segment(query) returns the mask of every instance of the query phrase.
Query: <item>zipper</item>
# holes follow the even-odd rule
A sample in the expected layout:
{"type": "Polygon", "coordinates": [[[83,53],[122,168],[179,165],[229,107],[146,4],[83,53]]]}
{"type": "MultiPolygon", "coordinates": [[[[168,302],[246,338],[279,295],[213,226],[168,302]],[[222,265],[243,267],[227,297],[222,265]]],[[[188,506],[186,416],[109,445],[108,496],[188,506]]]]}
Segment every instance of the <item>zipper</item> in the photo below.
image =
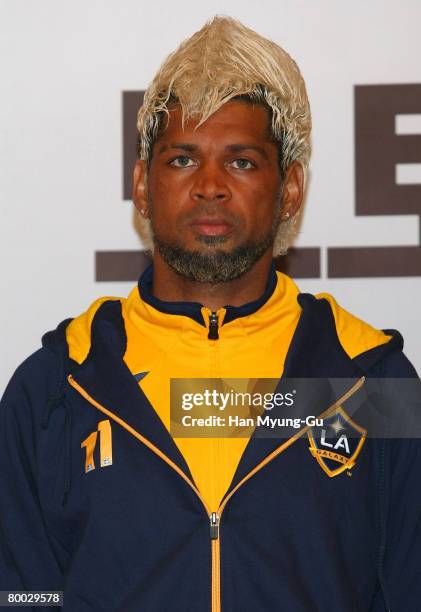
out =
{"type": "MultiPolygon", "coordinates": [[[[67,380],[72,387],[92,405],[121,425],[177,472],[193,490],[201,501],[210,521],[211,563],[211,612],[221,612],[220,573],[220,524],[222,513],[228,502],[240,487],[264,467],[283,452],[309,430],[311,426],[306,426],[297,432],[273,451],[247,474],[237,484],[223,500],[216,512],[211,512],[196,486],[175,463],[151,442],[122,419],[103,406],[94,399],[79,385],[72,375],[68,375],[67,380]]],[[[325,418],[363,386],[366,377],[361,377],[354,385],[333,404],[320,414],[317,418],[325,418]]]]}
{"type": "MultiPolygon", "coordinates": [[[[215,512],[211,512],[209,517],[210,521],[211,564],[211,612],[221,612],[220,576],[220,545],[219,528],[220,518],[219,509],[215,512]]],[[[209,315],[208,340],[214,341],[219,340],[219,320],[217,311],[211,311],[209,315]]],[[[217,369],[217,352],[215,352],[219,347],[219,343],[214,345],[214,350],[212,354],[212,376],[216,376],[217,369]]],[[[217,443],[214,439],[213,444],[217,443]]]]}
{"type": "Polygon", "coordinates": [[[219,539],[219,514],[216,512],[212,512],[210,516],[210,536],[211,540],[215,540],[219,539]]]}
{"type": "Polygon", "coordinates": [[[209,324],[208,339],[211,340],[218,340],[219,338],[219,329],[218,316],[216,311],[212,311],[209,318],[209,324]]]}
{"type": "Polygon", "coordinates": [[[211,612],[220,612],[221,599],[220,594],[220,551],[219,528],[220,515],[216,512],[212,512],[210,515],[210,535],[211,543],[212,565],[211,592],[211,612]]]}

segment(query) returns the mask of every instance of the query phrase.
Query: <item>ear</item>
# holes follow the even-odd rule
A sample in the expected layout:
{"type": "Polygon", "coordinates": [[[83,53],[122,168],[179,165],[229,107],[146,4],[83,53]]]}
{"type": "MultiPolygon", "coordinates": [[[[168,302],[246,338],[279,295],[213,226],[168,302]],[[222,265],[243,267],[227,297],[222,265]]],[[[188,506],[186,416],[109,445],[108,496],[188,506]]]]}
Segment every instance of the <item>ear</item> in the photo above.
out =
{"type": "Polygon", "coordinates": [[[132,196],[134,204],[141,215],[145,218],[149,218],[146,178],[147,180],[147,171],[146,162],[143,160],[137,160],[134,168],[133,181],[133,192],[132,196]]]}
{"type": "Polygon", "coordinates": [[[283,184],[281,218],[282,221],[286,221],[294,216],[298,211],[301,206],[303,200],[304,178],[304,171],[300,162],[295,161],[287,168],[283,184]]]}

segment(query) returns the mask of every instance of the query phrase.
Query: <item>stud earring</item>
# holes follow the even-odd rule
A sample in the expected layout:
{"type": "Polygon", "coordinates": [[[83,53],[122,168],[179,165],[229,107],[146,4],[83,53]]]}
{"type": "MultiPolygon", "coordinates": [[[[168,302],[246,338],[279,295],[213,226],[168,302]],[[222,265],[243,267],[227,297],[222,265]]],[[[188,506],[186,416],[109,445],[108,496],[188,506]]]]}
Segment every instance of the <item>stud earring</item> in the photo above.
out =
{"type": "Polygon", "coordinates": [[[285,221],[289,219],[290,218],[290,214],[289,212],[285,212],[283,215],[283,218],[285,221]]]}

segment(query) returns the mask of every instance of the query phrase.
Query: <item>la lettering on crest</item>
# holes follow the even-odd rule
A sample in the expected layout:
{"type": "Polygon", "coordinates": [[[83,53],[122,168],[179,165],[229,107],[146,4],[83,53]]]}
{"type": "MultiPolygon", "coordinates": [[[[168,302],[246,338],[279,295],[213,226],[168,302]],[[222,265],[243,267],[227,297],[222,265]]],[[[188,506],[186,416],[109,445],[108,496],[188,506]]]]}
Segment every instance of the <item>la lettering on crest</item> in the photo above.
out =
{"type": "Polygon", "coordinates": [[[352,420],[346,413],[340,405],[328,418],[323,419],[323,426],[315,426],[309,429],[307,433],[310,444],[309,450],[325,473],[330,477],[334,477],[346,471],[350,471],[355,466],[357,458],[361,451],[367,436],[367,431],[352,420]]]}

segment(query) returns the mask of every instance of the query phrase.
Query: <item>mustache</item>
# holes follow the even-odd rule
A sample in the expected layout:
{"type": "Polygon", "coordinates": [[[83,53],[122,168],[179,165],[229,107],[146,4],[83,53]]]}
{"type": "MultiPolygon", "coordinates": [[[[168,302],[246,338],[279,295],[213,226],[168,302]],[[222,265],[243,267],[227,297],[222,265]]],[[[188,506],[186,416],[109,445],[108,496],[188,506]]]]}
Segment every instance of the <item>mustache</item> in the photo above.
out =
{"type": "MultiPolygon", "coordinates": [[[[239,220],[237,216],[231,212],[223,208],[222,204],[216,204],[211,206],[207,204],[202,205],[198,205],[190,211],[180,214],[179,220],[184,224],[192,224],[204,220],[211,223],[214,219],[218,223],[224,223],[233,226],[238,226],[239,220]]],[[[152,223],[154,219],[154,206],[150,200],[147,205],[152,223]]]]}
{"type": "MultiPolygon", "coordinates": [[[[234,225],[238,224],[238,218],[228,209],[224,205],[217,201],[198,203],[189,211],[182,215],[182,220],[188,223],[193,223],[199,219],[205,218],[210,220],[213,218],[219,221],[230,225],[234,225]]],[[[154,202],[150,191],[147,192],[147,204],[149,212],[152,218],[154,211],[154,202]]]]}

